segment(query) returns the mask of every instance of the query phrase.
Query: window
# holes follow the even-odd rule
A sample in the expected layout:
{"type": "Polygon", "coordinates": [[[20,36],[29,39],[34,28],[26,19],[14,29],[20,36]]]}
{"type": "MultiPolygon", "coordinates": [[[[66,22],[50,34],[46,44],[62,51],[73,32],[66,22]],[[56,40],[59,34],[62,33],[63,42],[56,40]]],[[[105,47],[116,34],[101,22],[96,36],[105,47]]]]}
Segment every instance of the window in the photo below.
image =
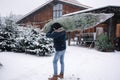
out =
{"type": "Polygon", "coordinates": [[[62,6],[63,8],[62,4],[56,4],[55,6],[54,4],[53,11],[53,19],[56,19],[62,16],[62,6]]]}

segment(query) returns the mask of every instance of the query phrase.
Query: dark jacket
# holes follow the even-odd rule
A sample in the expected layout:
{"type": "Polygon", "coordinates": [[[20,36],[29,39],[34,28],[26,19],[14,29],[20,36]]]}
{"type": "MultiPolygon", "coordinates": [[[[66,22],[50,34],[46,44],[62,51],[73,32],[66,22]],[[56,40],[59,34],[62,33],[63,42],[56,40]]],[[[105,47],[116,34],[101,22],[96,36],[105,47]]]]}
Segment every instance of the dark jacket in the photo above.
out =
{"type": "Polygon", "coordinates": [[[45,35],[49,38],[53,38],[55,50],[57,51],[61,51],[66,49],[66,32],[64,31],[59,32],[55,32],[51,30],[45,35]]]}

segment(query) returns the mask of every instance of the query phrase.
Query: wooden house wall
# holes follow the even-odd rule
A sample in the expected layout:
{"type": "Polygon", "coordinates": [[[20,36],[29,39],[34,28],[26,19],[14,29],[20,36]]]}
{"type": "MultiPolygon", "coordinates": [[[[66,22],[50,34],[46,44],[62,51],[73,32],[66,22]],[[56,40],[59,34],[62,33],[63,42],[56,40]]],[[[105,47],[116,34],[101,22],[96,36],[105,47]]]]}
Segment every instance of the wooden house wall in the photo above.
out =
{"type": "Polygon", "coordinates": [[[117,19],[116,32],[116,37],[120,37],[120,16],[116,18],[119,18],[117,19]]]}
{"type": "Polygon", "coordinates": [[[77,11],[79,11],[85,9],[85,8],[80,7],[82,8],[75,6],[73,6],[69,4],[63,4],[63,14],[66,14],[71,13],[77,11]]]}
{"type": "Polygon", "coordinates": [[[120,22],[118,25],[117,23],[116,35],[116,37],[120,37],[120,22]]]}
{"type": "MultiPolygon", "coordinates": [[[[105,23],[101,24],[100,24],[92,28],[91,28],[84,30],[85,33],[89,33],[96,32],[96,28],[99,27],[103,28],[103,32],[108,32],[109,25],[105,23]]],[[[116,37],[120,37],[120,23],[117,23],[116,27],[115,36],[116,37]]],[[[112,33],[111,32],[111,34],[112,34],[112,33]]]]}
{"type": "Polygon", "coordinates": [[[22,23],[25,23],[27,26],[27,24],[31,24],[32,25],[40,28],[41,30],[45,23],[47,23],[51,18],[52,20],[52,13],[53,15],[52,11],[52,9],[53,11],[52,6],[48,5],[50,6],[47,6],[43,8],[31,15],[27,17],[29,19],[27,19],[22,23]]]}
{"type": "MultiPolygon", "coordinates": [[[[21,21],[24,25],[25,23],[25,26],[30,25],[32,25],[41,29],[42,29],[47,22],[49,22],[49,20],[53,19],[53,5],[49,4],[43,7],[39,10],[26,17],[26,18],[21,21]]],[[[63,15],[66,14],[73,12],[78,11],[85,9],[85,8],[80,7],[72,5],[66,3],[62,3],[63,5],[63,15]]]]}
{"type": "MultiPolygon", "coordinates": [[[[40,12],[36,15],[35,16],[34,21],[36,22],[35,25],[38,25],[39,28],[42,28],[46,22],[47,23],[51,18],[52,20],[52,6],[49,6],[45,8],[39,11],[40,12]],[[36,18],[37,18],[37,19],[36,20],[36,18]]],[[[33,24],[33,26],[34,26],[34,25],[33,24]]]]}

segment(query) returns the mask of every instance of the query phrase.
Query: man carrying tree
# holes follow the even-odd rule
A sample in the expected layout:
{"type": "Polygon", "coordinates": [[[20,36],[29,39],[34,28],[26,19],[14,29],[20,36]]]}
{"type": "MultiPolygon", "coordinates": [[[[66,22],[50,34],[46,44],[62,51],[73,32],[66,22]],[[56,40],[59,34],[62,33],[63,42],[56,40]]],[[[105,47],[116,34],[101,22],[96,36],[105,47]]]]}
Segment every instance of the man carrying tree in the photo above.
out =
{"type": "Polygon", "coordinates": [[[64,29],[62,28],[61,24],[57,23],[54,23],[51,27],[50,31],[45,35],[49,38],[53,38],[55,50],[56,50],[55,55],[53,61],[54,74],[53,77],[49,78],[49,80],[57,80],[59,78],[64,78],[64,56],[66,48],[66,33],[64,29]],[[59,76],[58,74],[58,70],[57,63],[60,58],[61,70],[59,76]]]}

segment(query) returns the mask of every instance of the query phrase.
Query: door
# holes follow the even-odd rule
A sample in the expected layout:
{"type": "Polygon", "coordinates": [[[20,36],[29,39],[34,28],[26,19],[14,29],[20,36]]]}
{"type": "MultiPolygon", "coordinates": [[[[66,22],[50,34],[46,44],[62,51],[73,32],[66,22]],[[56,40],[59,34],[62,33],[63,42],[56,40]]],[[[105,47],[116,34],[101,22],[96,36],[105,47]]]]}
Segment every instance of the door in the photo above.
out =
{"type": "Polygon", "coordinates": [[[120,37],[120,24],[117,24],[116,33],[116,37],[120,37]]]}

